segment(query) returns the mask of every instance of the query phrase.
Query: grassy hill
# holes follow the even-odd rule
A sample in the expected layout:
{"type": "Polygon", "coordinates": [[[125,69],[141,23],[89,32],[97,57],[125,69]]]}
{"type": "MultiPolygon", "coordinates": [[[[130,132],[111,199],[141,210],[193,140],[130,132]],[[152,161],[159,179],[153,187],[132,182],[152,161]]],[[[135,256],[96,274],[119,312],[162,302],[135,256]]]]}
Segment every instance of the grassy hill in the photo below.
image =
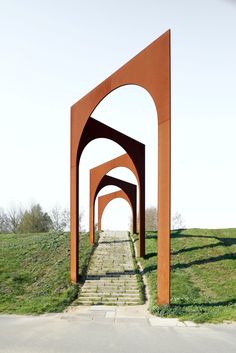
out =
{"type": "MultiPolygon", "coordinates": [[[[69,233],[63,233],[59,234],[53,233],[44,233],[40,234],[0,234],[0,313],[32,313],[57,312],[61,311],[73,301],[77,296],[78,290],[78,286],[70,283],[69,272],[69,248],[70,238],[69,233]]],[[[88,234],[82,234],[80,237],[80,274],[84,271],[88,259],[92,249],[89,243],[88,234]]]]}
{"type": "MultiPolygon", "coordinates": [[[[140,260],[146,274],[151,295],[150,310],[157,315],[168,317],[178,317],[185,320],[193,320],[197,322],[220,322],[224,320],[236,320],[236,229],[211,230],[203,229],[190,229],[179,231],[173,231],[171,239],[171,305],[157,307],[156,302],[156,270],[157,234],[151,232],[146,234],[146,257],[140,260]]],[[[69,272],[69,234],[43,233],[45,234],[25,234],[21,235],[5,234],[0,234],[0,313],[29,313],[60,312],[77,298],[78,286],[70,283],[69,272]]],[[[85,270],[92,248],[89,243],[88,235],[82,233],[80,243],[80,274],[85,270]]]]}
{"type": "Polygon", "coordinates": [[[236,229],[219,229],[215,230],[203,229],[187,229],[189,230],[173,231],[171,235],[171,306],[163,306],[158,307],[156,304],[156,293],[157,273],[156,269],[157,239],[156,233],[148,233],[146,237],[146,255],[144,259],[140,259],[146,275],[151,294],[150,310],[158,316],[173,317],[177,317],[187,320],[193,320],[196,322],[220,322],[224,320],[236,320],[236,229]]]}

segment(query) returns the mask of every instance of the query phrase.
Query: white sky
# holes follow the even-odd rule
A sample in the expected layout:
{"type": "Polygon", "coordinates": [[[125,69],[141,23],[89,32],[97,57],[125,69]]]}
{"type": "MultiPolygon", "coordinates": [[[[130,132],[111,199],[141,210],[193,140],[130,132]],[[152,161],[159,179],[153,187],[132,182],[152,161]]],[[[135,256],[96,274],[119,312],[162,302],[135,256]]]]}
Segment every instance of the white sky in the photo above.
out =
{"type": "MultiPolygon", "coordinates": [[[[180,211],[187,227],[236,227],[235,208],[236,190],[235,186],[236,174],[235,156],[236,144],[236,1],[232,0],[164,0],[112,0],[39,0],[0,0],[0,140],[1,162],[0,185],[0,207],[5,208],[20,203],[27,207],[33,201],[38,201],[46,211],[57,203],[64,207],[69,207],[69,144],[70,106],[168,29],[172,29],[172,212],[180,211]]],[[[147,206],[156,205],[156,137],[157,131],[156,114],[152,100],[146,92],[139,87],[129,86],[116,91],[107,97],[94,112],[93,117],[145,143],[147,154],[147,196],[146,200],[147,206]]],[[[88,182],[88,169],[122,153],[122,149],[108,140],[99,139],[93,142],[85,149],[81,162],[81,202],[84,213],[84,224],[87,228],[88,182]]],[[[112,202],[104,213],[103,228],[126,229],[129,216],[129,208],[125,201],[118,200],[112,202]]],[[[130,173],[121,169],[111,174],[132,182],[136,179],[130,173]]]]}

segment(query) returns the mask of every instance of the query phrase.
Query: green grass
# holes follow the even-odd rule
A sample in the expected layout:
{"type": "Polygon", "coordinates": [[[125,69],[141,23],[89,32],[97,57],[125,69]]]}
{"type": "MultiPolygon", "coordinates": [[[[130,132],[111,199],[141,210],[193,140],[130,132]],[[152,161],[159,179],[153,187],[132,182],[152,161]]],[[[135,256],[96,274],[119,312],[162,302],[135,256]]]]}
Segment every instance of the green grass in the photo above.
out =
{"type": "MultiPolygon", "coordinates": [[[[0,234],[0,313],[30,314],[39,314],[47,312],[60,312],[65,308],[78,296],[79,285],[71,284],[69,274],[69,253],[70,238],[69,233],[44,233],[42,234],[0,234]]],[[[84,274],[92,248],[89,243],[88,234],[80,234],[80,274],[84,274]]],[[[82,280],[82,275],[79,279],[82,280]]]]}
{"type": "Polygon", "coordinates": [[[136,259],[134,246],[133,237],[132,238],[129,232],[130,243],[130,247],[133,260],[134,270],[135,268],[136,277],[138,285],[139,292],[140,298],[140,305],[144,304],[145,300],[145,288],[142,275],[141,274],[137,263],[137,259],[136,259]]]}
{"type": "Polygon", "coordinates": [[[236,320],[236,229],[219,229],[215,230],[201,229],[190,229],[179,231],[173,231],[171,235],[171,306],[157,306],[156,301],[157,274],[156,270],[157,256],[157,238],[156,233],[147,233],[146,238],[146,255],[144,259],[140,258],[140,261],[144,269],[146,275],[151,296],[150,301],[150,308],[151,312],[159,316],[170,317],[178,317],[183,320],[192,320],[196,322],[221,322],[227,320],[236,320]]]}

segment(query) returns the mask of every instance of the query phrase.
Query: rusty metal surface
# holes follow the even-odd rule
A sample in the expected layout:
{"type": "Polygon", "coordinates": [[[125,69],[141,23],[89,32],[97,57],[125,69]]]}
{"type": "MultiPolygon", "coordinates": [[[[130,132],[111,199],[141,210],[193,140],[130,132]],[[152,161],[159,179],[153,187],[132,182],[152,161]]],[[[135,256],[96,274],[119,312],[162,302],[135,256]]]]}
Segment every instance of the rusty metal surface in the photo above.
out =
{"type": "Polygon", "coordinates": [[[170,301],[170,178],[171,156],[171,122],[170,77],[170,29],[157,39],[132,59],[95,88],[72,106],[71,111],[71,188],[70,192],[71,208],[71,278],[73,282],[77,282],[78,276],[78,213],[79,209],[78,196],[78,165],[81,153],[79,153],[81,138],[86,124],[92,113],[97,106],[109,93],[118,88],[128,84],[132,84],[140,86],[147,90],[153,99],[157,110],[158,136],[158,221],[159,228],[158,235],[158,282],[157,295],[159,304],[168,304],[170,301]]]}
{"type": "MultiPolygon", "coordinates": [[[[123,166],[128,168],[135,174],[139,188],[139,225],[140,251],[139,249],[140,256],[144,256],[145,252],[145,145],[138,141],[104,124],[91,117],[89,117],[81,135],[79,146],[76,156],[76,163],[78,167],[76,173],[76,193],[73,197],[76,201],[76,209],[79,213],[79,200],[78,196],[79,190],[78,186],[79,182],[79,175],[78,171],[81,154],[88,143],[98,138],[107,138],[117,143],[126,150],[129,155],[129,158],[123,156],[119,161],[125,165],[117,165],[112,167],[112,161],[110,161],[109,170],[114,169],[112,168],[123,166]]],[[[72,207],[71,212],[71,278],[74,283],[78,280],[79,256],[79,235],[78,231],[79,227],[78,221],[78,217],[75,217],[75,208],[72,207]],[[76,235],[74,237],[73,228],[76,224],[76,235]]],[[[94,216],[90,216],[90,229],[93,229],[92,224],[94,224],[94,216]]],[[[93,183],[90,183],[90,194],[94,193],[95,191],[93,183]]],[[[94,215],[94,205],[90,203],[90,214],[94,215]]],[[[94,237],[93,230],[89,237],[92,244],[94,237]]],[[[73,183],[71,177],[71,186],[73,183]]],[[[108,173],[106,171],[103,176],[108,173]]]]}
{"type": "MultiPolygon", "coordinates": [[[[145,166],[145,160],[141,161],[143,165],[141,169],[141,173],[139,173],[137,167],[128,154],[124,154],[91,169],[90,170],[90,232],[90,242],[93,243],[94,241],[94,214],[95,200],[98,193],[102,188],[108,185],[114,185],[119,187],[123,189],[123,190],[127,190],[127,184],[131,190],[133,184],[124,181],[107,175],[108,172],[118,167],[125,167],[131,170],[137,179],[138,185],[145,184],[144,178],[145,166]]],[[[144,257],[145,253],[145,202],[144,204],[145,196],[144,190],[139,186],[140,195],[139,196],[139,215],[138,219],[139,239],[139,255],[144,257]]]]}
{"type": "Polygon", "coordinates": [[[129,183],[119,179],[107,176],[104,176],[109,178],[116,179],[117,182],[114,185],[112,182],[106,185],[113,185],[117,186],[121,188],[121,190],[119,190],[102,195],[98,197],[98,231],[100,232],[102,229],[101,225],[102,223],[102,219],[103,213],[108,204],[112,201],[119,198],[126,200],[129,204],[132,211],[132,233],[134,234],[136,233],[137,211],[136,213],[137,203],[137,188],[135,184],[129,183]],[[119,182],[121,181],[122,183],[119,182]]]}

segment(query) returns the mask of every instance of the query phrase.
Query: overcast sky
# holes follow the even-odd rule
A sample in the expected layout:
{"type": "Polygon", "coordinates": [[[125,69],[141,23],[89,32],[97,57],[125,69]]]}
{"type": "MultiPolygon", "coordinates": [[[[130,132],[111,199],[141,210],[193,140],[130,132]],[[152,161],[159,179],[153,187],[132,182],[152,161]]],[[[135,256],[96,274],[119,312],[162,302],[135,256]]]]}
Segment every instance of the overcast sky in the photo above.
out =
{"type": "MultiPolygon", "coordinates": [[[[163,33],[170,28],[172,32],[172,213],[180,211],[187,227],[236,227],[235,207],[236,193],[235,183],[236,177],[235,155],[236,145],[236,0],[167,0],[163,1],[155,0],[46,0],[0,0],[0,140],[1,162],[0,185],[0,207],[6,208],[19,203],[26,207],[37,201],[47,210],[56,204],[69,207],[69,170],[70,106],[163,33]]],[[[111,93],[95,110],[92,116],[146,144],[147,160],[146,172],[147,186],[146,206],[156,205],[157,199],[156,177],[157,173],[157,116],[152,99],[145,90],[134,86],[128,86],[111,93]]],[[[88,186],[88,173],[91,168],[125,152],[109,140],[99,139],[88,145],[83,154],[81,162],[81,204],[84,211],[84,224],[87,228],[88,186]]],[[[126,229],[130,211],[124,200],[112,201],[104,213],[103,228],[126,229]]],[[[135,177],[128,171],[120,168],[111,174],[135,183],[135,177]]],[[[114,189],[108,187],[104,192],[114,189]]]]}

